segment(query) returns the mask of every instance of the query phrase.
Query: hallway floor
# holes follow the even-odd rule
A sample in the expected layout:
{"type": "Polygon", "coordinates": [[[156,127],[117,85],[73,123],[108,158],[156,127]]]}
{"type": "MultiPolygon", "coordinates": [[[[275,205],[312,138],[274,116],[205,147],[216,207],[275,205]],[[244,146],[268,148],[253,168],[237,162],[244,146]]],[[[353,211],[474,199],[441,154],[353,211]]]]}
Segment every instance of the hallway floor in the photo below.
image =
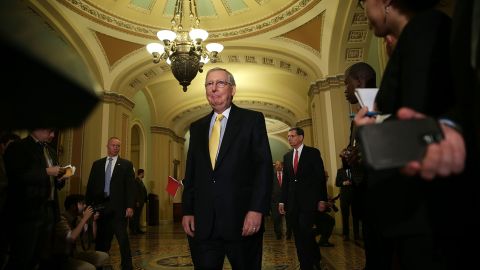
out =
{"type": "MultiPolygon", "coordinates": [[[[134,268],[138,270],[180,270],[193,269],[187,242],[186,237],[180,223],[164,224],[157,226],[150,226],[146,228],[146,233],[139,235],[131,235],[130,239],[134,268]]],[[[329,241],[335,245],[334,247],[321,247],[322,261],[323,267],[329,270],[333,269],[340,270],[352,270],[363,269],[364,263],[364,255],[362,245],[351,241],[344,241],[340,235],[333,234],[329,241]]],[[[299,268],[293,239],[289,240],[284,239],[276,240],[271,225],[267,220],[267,230],[264,236],[263,261],[263,265],[262,269],[269,270],[295,270],[299,268]]],[[[111,257],[111,268],[116,270],[120,268],[120,258],[118,245],[115,240],[112,244],[111,257]]],[[[231,269],[227,259],[223,269],[231,269]]]]}

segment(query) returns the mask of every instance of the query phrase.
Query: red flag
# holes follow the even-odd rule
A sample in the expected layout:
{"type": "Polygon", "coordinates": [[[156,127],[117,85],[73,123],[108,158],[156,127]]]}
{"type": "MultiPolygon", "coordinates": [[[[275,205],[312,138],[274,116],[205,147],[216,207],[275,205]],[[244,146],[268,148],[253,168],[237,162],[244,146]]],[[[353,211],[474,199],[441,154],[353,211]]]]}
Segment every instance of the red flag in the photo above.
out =
{"type": "Polygon", "coordinates": [[[176,194],[178,189],[178,188],[183,184],[174,178],[170,176],[168,176],[166,191],[172,196],[175,197],[176,194]]]}

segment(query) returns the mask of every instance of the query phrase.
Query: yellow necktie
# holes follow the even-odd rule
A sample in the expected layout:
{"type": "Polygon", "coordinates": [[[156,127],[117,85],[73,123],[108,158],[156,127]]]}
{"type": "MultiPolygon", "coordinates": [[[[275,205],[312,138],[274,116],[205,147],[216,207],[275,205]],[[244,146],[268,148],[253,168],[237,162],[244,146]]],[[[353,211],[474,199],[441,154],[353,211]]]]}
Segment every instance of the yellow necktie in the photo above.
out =
{"type": "Polygon", "coordinates": [[[219,144],[220,138],[221,120],[222,120],[224,116],[222,114],[218,114],[215,120],[215,122],[212,129],[209,141],[209,150],[212,167],[213,168],[215,168],[216,157],[217,155],[219,144]]]}

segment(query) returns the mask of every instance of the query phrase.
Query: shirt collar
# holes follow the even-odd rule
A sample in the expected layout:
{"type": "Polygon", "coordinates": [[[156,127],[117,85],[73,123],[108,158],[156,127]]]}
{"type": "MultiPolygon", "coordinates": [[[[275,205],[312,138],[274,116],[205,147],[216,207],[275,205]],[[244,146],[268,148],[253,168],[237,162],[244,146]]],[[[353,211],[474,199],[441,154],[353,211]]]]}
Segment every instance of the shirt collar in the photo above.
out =
{"type": "MultiPolygon", "coordinates": [[[[229,116],[229,114],[231,110],[232,107],[230,105],[230,107],[225,110],[225,111],[221,113],[224,117],[225,118],[228,120],[229,116]]],[[[214,112],[213,117],[212,115],[213,119],[217,119],[216,118],[218,114],[219,113],[214,112]]]]}
{"type": "Polygon", "coordinates": [[[300,155],[303,149],[304,145],[303,143],[295,150],[297,150],[300,155]]]}

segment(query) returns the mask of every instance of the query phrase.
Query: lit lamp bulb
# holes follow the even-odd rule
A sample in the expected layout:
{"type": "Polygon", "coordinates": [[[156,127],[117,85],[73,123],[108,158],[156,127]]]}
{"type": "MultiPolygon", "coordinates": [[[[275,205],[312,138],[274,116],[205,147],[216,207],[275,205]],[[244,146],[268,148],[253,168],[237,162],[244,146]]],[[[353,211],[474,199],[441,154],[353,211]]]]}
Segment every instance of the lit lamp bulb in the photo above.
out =
{"type": "Polygon", "coordinates": [[[168,44],[174,40],[175,40],[177,34],[174,32],[170,30],[161,30],[157,32],[157,37],[164,42],[165,45],[168,46],[168,44]]]}
{"type": "Polygon", "coordinates": [[[208,56],[202,56],[200,60],[201,63],[206,64],[208,63],[210,59],[209,58],[208,56]]]}
{"type": "Polygon", "coordinates": [[[218,43],[210,43],[206,45],[206,48],[209,53],[210,51],[211,57],[211,61],[212,63],[216,63],[217,59],[218,52],[219,53],[223,50],[224,46],[218,43]]]}
{"type": "Polygon", "coordinates": [[[200,43],[208,38],[208,32],[202,29],[192,29],[189,33],[190,38],[198,43],[200,43]]]}
{"type": "Polygon", "coordinates": [[[154,59],[153,60],[154,63],[159,63],[161,56],[164,52],[164,47],[162,44],[158,43],[151,43],[146,46],[147,51],[151,54],[152,54],[154,59]]]}

